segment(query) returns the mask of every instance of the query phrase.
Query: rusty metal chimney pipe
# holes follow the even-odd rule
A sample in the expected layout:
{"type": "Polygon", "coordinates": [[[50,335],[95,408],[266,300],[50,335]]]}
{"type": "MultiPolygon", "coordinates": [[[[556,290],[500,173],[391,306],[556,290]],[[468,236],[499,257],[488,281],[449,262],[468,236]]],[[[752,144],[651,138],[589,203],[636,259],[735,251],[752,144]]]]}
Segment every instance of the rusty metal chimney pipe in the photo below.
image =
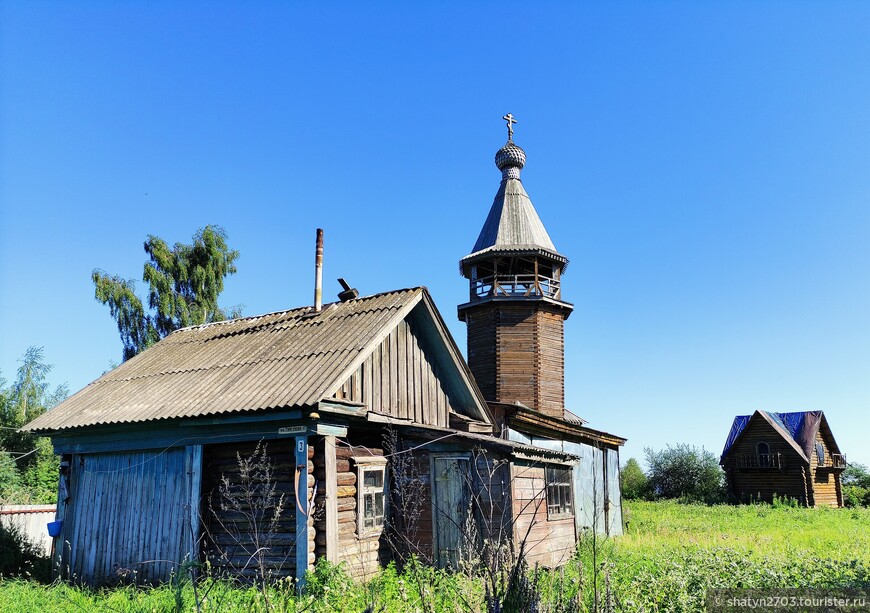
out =
{"type": "Polygon", "coordinates": [[[315,272],[314,312],[320,312],[322,308],[322,278],[323,256],[323,229],[318,228],[316,232],[316,247],[315,272]]]}

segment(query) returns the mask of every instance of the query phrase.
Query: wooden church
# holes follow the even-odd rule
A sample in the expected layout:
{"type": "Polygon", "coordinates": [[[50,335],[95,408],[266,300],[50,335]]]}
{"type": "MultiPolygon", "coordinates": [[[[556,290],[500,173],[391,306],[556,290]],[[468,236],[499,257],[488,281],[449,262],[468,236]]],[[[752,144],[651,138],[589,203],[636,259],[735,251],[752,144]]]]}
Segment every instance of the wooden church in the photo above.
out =
{"type": "Polygon", "coordinates": [[[186,328],[177,331],[101,377],[25,427],[50,438],[62,459],[54,554],[56,575],[68,580],[97,584],[123,577],[141,582],[164,581],[186,561],[209,559],[217,568],[246,575],[267,569],[270,576],[294,576],[301,581],[318,557],[345,564],[354,576],[370,577],[380,566],[409,552],[442,567],[457,567],[483,541],[506,538],[509,550],[522,551],[530,563],[554,566],[566,561],[585,532],[620,535],[619,448],[626,440],[592,428],[564,407],[564,324],[573,307],[563,299],[561,278],[568,260],[556,250],[519,179],[526,155],[514,142],[508,114],[509,140],[495,155],[503,178],[476,245],[459,264],[469,283],[469,301],[459,306],[459,316],[468,326],[468,363],[463,359],[427,289],[419,287],[360,297],[348,287],[334,303],[321,304],[318,283],[314,306],[186,328]],[[267,501],[243,495],[245,487],[277,496],[267,501]],[[249,463],[265,456],[265,472],[249,463]],[[269,488],[255,481],[267,472],[269,488]]]}
{"type": "Polygon", "coordinates": [[[758,410],[754,414],[735,417],[720,462],[725,472],[730,498],[741,502],[757,501],[772,502],[775,496],[797,500],[802,505],[812,507],[843,507],[843,497],[841,476],[847,465],[845,455],[841,453],[823,411],[775,413],[758,410]]]}

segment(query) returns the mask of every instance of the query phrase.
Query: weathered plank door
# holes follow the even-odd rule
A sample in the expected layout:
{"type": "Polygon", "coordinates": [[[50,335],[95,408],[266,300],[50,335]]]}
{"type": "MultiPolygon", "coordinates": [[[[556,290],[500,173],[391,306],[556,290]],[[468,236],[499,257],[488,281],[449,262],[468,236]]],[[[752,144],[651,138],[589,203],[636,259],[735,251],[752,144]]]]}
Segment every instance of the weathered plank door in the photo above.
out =
{"type": "Polygon", "coordinates": [[[465,521],[469,513],[469,489],[467,483],[469,472],[469,458],[465,456],[433,456],[432,474],[433,492],[433,505],[434,547],[435,560],[438,566],[444,568],[456,568],[461,557],[464,538],[465,521]]]}

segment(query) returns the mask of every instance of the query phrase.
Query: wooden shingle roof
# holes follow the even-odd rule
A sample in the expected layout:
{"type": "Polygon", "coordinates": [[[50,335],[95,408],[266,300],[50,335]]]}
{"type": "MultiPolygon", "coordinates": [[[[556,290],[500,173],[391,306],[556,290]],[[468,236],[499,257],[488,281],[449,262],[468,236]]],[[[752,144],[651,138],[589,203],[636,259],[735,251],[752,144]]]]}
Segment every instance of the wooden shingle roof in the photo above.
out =
{"type": "Polygon", "coordinates": [[[319,314],[309,307],[185,328],[177,331],[103,376],[26,426],[25,430],[41,432],[106,424],[127,423],[311,405],[334,394],[344,381],[374,347],[421,301],[432,303],[425,288],[412,288],[325,305],[319,314]]]}
{"type": "Polygon", "coordinates": [[[567,263],[567,259],[558,252],[544,226],[522,184],[519,179],[508,178],[502,181],[491,208],[471,253],[462,260],[463,262],[476,259],[486,254],[513,253],[535,253],[540,252],[559,262],[567,263]]]}

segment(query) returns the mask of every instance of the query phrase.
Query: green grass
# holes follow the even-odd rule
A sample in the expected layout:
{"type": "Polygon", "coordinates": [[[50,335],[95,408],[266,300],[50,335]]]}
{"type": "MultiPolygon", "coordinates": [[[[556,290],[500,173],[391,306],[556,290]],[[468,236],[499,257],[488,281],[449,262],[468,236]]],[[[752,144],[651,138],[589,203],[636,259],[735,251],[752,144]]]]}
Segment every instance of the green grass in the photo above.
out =
{"type": "MultiPolygon", "coordinates": [[[[807,509],[761,505],[741,506],[718,506],[686,505],[673,502],[634,502],[626,505],[627,531],[625,536],[600,544],[597,557],[608,578],[616,600],[628,610],[667,611],[702,611],[707,588],[758,588],[783,587],[870,588],[870,509],[807,509]]],[[[587,541],[581,544],[579,573],[587,576],[584,598],[588,606],[592,599],[591,544],[587,541]]]]}
{"type": "Polygon", "coordinates": [[[814,509],[783,507],[775,508],[768,505],[715,506],[689,505],[672,502],[647,502],[635,501],[626,505],[627,532],[620,542],[620,549],[632,551],[656,550],[662,547],[695,546],[703,548],[726,547],[740,550],[750,557],[779,556],[806,556],[825,557],[834,556],[838,559],[857,559],[870,564],[870,509],[814,509]]]}
{"type": "MultiPolygon", "coordinates": [[[[608,588],[620,611],[702,612],[707,587],[849,587],[870,588],[870,509],[807,509],[764,506],[706,506],[661,502],[634,502],[626,504],[627,535],[602,541],[583,540],[575,557],[564,569],[538,572],[533,583],[542,600],[541,611],[591,610],[595,597],[604,598],[608,588]]],[[[297,599],[288,584],[269,591],[273,611],[364,611],[369,604],[383,612],[480,610],[483,606],[482,584],[424,567],[400,576],[392,567],[366,585],[355,584],[338,570],[322,565],[311,579],[309,593],[297,599]]],[[[60,585],[48,586],[29,581],[0,579],[0,612],[59,611],[153,612],[196,611],[191,584],[150,589],[129,586],[97,591],[60,585]]],[[[202,611],[267,611],[262,592],[216,583],[211,587],[202,611]]]]}

